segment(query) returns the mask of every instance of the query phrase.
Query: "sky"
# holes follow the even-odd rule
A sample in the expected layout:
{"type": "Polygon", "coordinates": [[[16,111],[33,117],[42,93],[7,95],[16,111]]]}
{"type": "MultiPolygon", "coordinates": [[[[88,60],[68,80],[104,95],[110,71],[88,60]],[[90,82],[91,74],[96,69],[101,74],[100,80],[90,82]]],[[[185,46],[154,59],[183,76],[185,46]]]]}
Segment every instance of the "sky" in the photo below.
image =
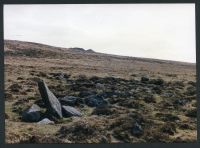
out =
{"type": "Polygon", "coordinates": [[[196,63],[195,28],[195,4],[69,4],[61,5],[58,4],[54,5],[4,5],[4,39],[27,41],[47,44],[59,47],[78,47],[86,49],[92,49],[98,52],[136,57],[142,57],[187,62],[196,63]]]}

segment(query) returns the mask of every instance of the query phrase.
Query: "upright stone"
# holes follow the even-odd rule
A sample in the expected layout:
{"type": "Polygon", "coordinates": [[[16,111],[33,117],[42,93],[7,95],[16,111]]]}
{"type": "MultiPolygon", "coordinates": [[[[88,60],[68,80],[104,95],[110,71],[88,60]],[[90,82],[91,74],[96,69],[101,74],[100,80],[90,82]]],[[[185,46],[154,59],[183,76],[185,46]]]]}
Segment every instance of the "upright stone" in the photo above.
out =
{"type": "Polygon", "coordinates": [[[42,99],[45,104],[45,106],[46,106],[49,113],[58,118],[62,118],[62,108],[60,103],[56,97],[49,89],[45,82],[43,80],[39,80],[41,81],[38,81],[38,85],[39,91],[41,95],[42,99]]]}

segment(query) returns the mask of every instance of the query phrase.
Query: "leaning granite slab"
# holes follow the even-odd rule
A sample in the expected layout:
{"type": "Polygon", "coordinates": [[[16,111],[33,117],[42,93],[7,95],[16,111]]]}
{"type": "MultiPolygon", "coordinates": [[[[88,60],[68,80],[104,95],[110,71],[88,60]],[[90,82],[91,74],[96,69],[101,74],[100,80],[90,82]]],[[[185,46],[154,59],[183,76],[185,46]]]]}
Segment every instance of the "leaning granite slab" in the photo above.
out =
{"type": "Polygon", "coordinates": [[[75,108],[70,106],[62,106],[63,112],[63,116],[66,117],[77,116],[81,117],[79,116],[82,116],[80,112],[75,108]]]}
{"type": "Polygon", "coordinates": [[[48,118],[45,118],[40,121],[36,123],[38,124],[54,124],[54,121],[49,120],[48,118]]]}
{"type": "Polygon", "coordinates": [[[28,122],[38,122],[39,121],[41,117],[40,110],[41,110],[39,106],[35,104],[34,104],[29,108],[27,109],[22,112],[22,120],[28,122]]]}
{"type": "Polygon", "coordinates": [[[54,116],[55,117],[60,118],[64,117],[62,115],[62,109],[61,105],[59,101],[56,97],[49,89],[46,83],[42,80],[40,80],[39,82],[38,80],[38,85],[39,91],[41,95],[42,99],[44,103],[47,108],[47,110],[50,114],[54,116]]]}

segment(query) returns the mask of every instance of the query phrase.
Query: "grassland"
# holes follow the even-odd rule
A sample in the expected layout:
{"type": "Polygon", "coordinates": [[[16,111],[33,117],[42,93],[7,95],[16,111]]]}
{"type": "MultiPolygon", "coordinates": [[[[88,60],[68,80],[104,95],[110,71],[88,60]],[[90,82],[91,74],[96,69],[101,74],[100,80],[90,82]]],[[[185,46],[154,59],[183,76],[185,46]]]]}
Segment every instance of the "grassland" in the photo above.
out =
{"type": "Polygon", "coordinates": [[[196,94],[196,65],[191,63],[178,62],[161,60],[119,56],[99,53],[81,50],[81,51],[65,48],[60,48],[34,43],[6,40],[5,44],[5,89],[6,143],[115,143],[162,142],[166,143],[170,142],[195,142],[197,139],[197,122],[196,113],[197,109],[196,94]],[[42,125],[35,123],[31,123],[22,121],[21,116],[22,111],[34,103],[39,103],[41,99],[36,81],[42,78],[47,84],[56,97],[71,96],[79,97],[83,100],[90,95],[94,95],[102,97],[110,104],[104,108],[90,107],[84,103],[78,103],[73,106],[84,115],[81,117],[74,117],[64,118],[55,122],[55,124],[42,125]],[[63,73],[66,77],[63,79],[58,76],[63,73]]]}

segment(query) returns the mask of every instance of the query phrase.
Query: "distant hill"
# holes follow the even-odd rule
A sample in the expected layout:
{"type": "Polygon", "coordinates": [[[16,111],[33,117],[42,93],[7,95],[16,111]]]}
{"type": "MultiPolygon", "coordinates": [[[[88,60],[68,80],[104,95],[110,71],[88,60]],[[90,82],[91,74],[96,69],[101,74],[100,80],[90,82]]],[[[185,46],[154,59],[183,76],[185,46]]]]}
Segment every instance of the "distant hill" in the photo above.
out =
{"type": "Polygon", "coordinates": [[[134,60],[151,63],[158,63],[175,64],[192,65],[196,65],[193,63],[181,62],[165,60],[157,59],[146,58],[134,57],[124,56],[108,54],[95,52],[94,50],[90,49],[86,50],[82,48],[78,47],[74,47],[66,48],[52,46],[39,43],[29,42],[25,41],[11,40],[4,40],[4,47],[5,55],[22,56],[29,56],[37,58],[48,57],[52,57],[54,58],[58,56],[59,58],[66,54],[85,54],[90,55],[91,53],[94,57],[95,56],[103,58],[112,58],[119,59],[134,60]]]}

